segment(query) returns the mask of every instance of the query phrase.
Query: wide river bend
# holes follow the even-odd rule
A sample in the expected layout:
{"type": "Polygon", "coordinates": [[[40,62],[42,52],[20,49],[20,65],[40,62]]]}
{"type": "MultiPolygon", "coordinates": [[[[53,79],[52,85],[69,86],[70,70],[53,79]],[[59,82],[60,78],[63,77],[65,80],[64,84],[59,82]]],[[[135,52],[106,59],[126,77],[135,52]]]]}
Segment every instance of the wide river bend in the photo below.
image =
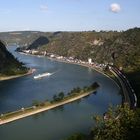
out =
{"type": "Polygon", "coordinates": [[[29,67],[34,68],[37,70],[34,74],[19,78],[0,82],[0,114],[5,112],[12,111],[25,107],[30,106],[34,100],[43,101],[47,99],[49,100],[52,99],[53,95],[61,91],[68,92],[75,87],[79,86],[80,87],[87,86],[96,81],[100,84],[100,88],[97,91],[96,95],[94,94],[90,95],[90,96],[72,103],[65,105],[61,107],[38,114],[0,126],[0,139],[3,140],[62,140],[66,138],[74,133],[79,132],[87,133],[94,124],[93,120],[91,119],[94,114],[102,115],[107,109],[111,105],[116,105],[121,104],[122,98],[120,94],[120,90],[118,86],[111,80],[105,76],[89,68],[84,67],[77,65],[64,63],[50,60],[44,57],[40,57],[21,54],[13,51],[17,48],[14,46],[10,46],[8,49],[21,61],[25,63],[29,67]],[[33,76],[47,71],[48,72],[56,72],[49,77],[46,77],[40,80],[34,80],[33,76]]]}

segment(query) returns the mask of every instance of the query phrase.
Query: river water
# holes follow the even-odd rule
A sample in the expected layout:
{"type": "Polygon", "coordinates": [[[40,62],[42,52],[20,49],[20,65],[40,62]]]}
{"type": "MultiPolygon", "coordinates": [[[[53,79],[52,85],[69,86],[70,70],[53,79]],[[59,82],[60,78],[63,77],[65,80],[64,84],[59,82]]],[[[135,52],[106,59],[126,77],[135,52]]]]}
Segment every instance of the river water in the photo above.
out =
{"type": "Polygon", "coordinates": [[[12,46],[8,48],[18,59],[26,64],[26,66],[37,69],[34,74],[19,78],[6,81],[0,82],[0,113],[17,110],[18,109],[32,105],[34,100],[43,101],[47,99],[51,100],[54,94],[58,93],[61,91],[65,92],[65,94],[75,87],[79,86],[80,87],[87,86],[91,84],[96,81],[101,85],[95,94],[90,95],[90,96],[69,104],[38,114],[0,126],[0,139],[3,140],[62,140],[66,138],[74,133],[79,132],[88,133],[94,124],[92,117],[94,115],[102,115],[107,109],[111,105],[116,105],[121,104],[121,99],[120,90],[116,84],[111,80],[103,75],[89,68],[84,67],[72,64],[68,64],[60,62],[50,60],[44,57],[40,57],[21,54],[14,52],[16,47],[12,46]],[[44,72],[54,72],[54,74],[49,77],[44,78],[39,80],[34,80],[33,76],[44,72]]]}

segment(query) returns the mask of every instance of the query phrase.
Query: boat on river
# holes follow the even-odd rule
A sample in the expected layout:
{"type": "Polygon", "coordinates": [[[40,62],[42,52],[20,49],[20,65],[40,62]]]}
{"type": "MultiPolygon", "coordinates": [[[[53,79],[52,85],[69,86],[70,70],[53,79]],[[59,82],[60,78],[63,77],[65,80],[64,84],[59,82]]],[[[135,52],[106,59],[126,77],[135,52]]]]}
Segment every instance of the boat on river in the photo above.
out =
{"type": "Polygon", "coordinates": [[[45,73],[39,74],[35,76],[34,75],[34,79],[40,79],[44,77],[49,76],[52,74],[47,72],[45,73]]]}

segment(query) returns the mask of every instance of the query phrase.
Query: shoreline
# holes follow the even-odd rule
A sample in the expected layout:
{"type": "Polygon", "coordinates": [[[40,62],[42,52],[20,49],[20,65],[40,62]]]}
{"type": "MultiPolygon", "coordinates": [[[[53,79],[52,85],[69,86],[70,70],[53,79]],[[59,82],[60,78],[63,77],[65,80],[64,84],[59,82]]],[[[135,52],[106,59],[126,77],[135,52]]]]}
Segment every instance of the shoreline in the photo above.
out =
{"type": "Polygon", "coordinates": [[[3,81],[9,80],[21,77],[26,76],[31,74],[36,70],[34,69],[29,69],[27,73],[23,74],[14,75],[10,76],[0,76],[0,82],[3,81]]]}
{"type": "MultiPolygon", "coordinates": [[[[42,112],[47,111],[60,106],[70,103],[85,97],[90,95],[91,94],[97,90],[95,89],[94,90],[84,93],[79,94],[81,95],[75,95],[75,97],[70,97],[67,99],[65,99],[61,101],[54,103],[53,103],[49,105],[43,106],[45,107],[39,107],[41,108],[37,107],[35,109],[33,105],[31,109],[31,106],[30,108],[24,108],[26,109],[30,109],[32,110],[29,112],[24,112],[24,110],[18,110],[20,111],[19,113],[21,113],[20,115],[14,116],[10,118],[10,117],[7,119],[2,119],[2,116],[0,120],[0,125],[6,124],[12,122],[26,117],[31,116],[35,114],[41,113],[42,112]]],[[[17,111],[14,112],[17,113],[19,112],[17,111]]],[[[3,116],[4,118],[4,115],[3,116]]]]}
{"type": "MultiPolygon", "coordinates": [[[[51,60],[64,63],[77,65],[85,67],[90,68],[102,74],[114,82],[118,87],[119,89],[120,87],[116,81],[108,75],[103,72],[97,68],[95,68],[95,67],[88,64],[84,64],[73,62],[69,62],[65,60],[61,60],[56,58],[52,58],[47,56],[48,59],[51,60]]],[[[34,56],[35,56],[35,55],[34,54],[34,56]]]]}
{"type": "Polygon", "coordinates": [[[97,68],[95,68],[95,67],[88,64],[89,65],[85,64],[73,62],[70,62],[65,60],[54,58],[48,57],[50,56],[39,55],[31,54],[22,52],[18,52],[24,55],[37,56],[35,57],[41,56],[42,57],[46,57],[47,59],[59,62],[63,62],[64,63],[77,65],[87,67],[92,69],[102,74],[115,82],[117,86],[119,87],[117,83],[116,83],[117,82],[113,80],[115,79],[113,79],[109,76],[97,68]]]}
{"type": "Polygon", "coordinates": [[[117,82],[111,77],[103,72],[97,68],[94,68],[96,67],[92,65],[92,66],[89,64],[85,64],[73,62],[68,61],[60,59],[49,57],[50,56],[38,55],[33,54],[22,52],[18,52],[24,55],[37,56],[35,57],[41,56],[42,57],[46,57],[47,59],[55,61],[64,63],[77,65],[85,67],[90,68],[102,74],[114,82],[119,89],[121,89],[117,82]]]}
{"type": "MultiPolygon", "coordinates": [[[[94,70],[102,74],[114,82],[118,88],[119,88],[122,95],[122,104],[124,103],[123,99],[124,101],[123,97],[125,97],[125,101],[129,99],[126,99],[126,95],[125,94],[123,90],[122,92],[122,89],[118,83],[117,81],[116,81],[111,77],[105,73],[101,70],[99,70],[99,69],[94,67],[93,65],[87,64],[83,64],[74,62],[70,62],[68,61],[55,58],[46,57],[48,58],[48,59],[56,61],[65,63],[74,64],[82,66],[93,69],[94,70]]],[[[135,94],[134,93],[135,99],[137,102],[137,98],[135,94]]],[[[114,77],[118,79],[116,76],[114,77]]],[[[111,73],[113,72],[111,71],[110,71],[111,73]]],[[[130,105],[130,102],[129,103],[130,105]]]]}

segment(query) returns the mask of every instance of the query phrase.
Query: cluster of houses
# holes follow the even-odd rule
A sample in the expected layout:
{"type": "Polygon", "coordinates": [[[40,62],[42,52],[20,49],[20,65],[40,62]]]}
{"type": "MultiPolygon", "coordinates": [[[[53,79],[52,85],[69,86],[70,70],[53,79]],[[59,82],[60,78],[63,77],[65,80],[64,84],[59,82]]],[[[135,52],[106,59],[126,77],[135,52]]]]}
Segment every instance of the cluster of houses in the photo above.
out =
{"type": "Polygon", "coordinates": [[[33,50],[22,50],[23,53],[35,55],[44,55],[45,56],[46,55],[46,51],[40,51],[32,49],[33,50]]]}
{"type": "Polygon", "coordinates": [[[107,66],[107,64],[101,64],[94,62],[93,62],[91,58],[88,58],[88,61],[84,61],[77,59],[76,59],[73,57],[68,57],[60,56],[53,54],[49,54],[51,55],[46,55],[49,56],[51,58],[57,59],[58,60],[65,61],[71,63],[75,63],[84,65],[88,66],[92,66],[101,70],[105,69],[107,66]]]}
{"type": "Polygon", "coordinates": [[[71,63],[75,63],[84,65],[93,66],[96,68],[103,70],[105,67],[106,69],[107,64],[99,64],[95,62],[93,62],[91,58],[87,58],[89,59],[87,61],[83,61],[78,59],[76,59],[73,57],[68,57],[60,56],[56,54],[50,53],[45,52],[47,51],[32,50],[22,50],[23,53],[35,55],[42,56],[42,55],[45,56],[49,57],[49,58],[58,60],[63,61],[65,61],[71,63]]]}

